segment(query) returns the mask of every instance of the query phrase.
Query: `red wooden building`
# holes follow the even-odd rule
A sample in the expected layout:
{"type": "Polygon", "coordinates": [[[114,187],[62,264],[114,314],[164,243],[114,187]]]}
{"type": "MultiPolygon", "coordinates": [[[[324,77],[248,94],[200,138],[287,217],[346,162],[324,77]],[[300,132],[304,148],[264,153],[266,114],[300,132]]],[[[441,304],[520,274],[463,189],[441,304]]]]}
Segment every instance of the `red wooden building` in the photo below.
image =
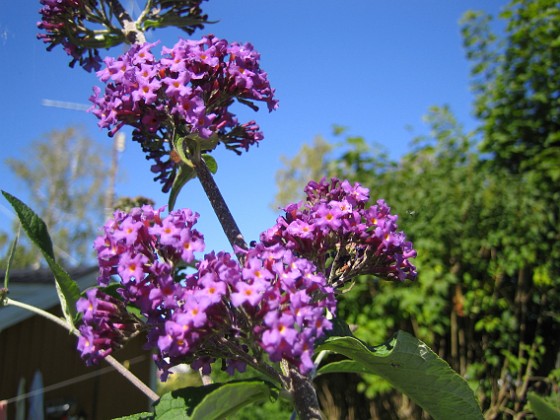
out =
{"type": "MultiPolygon", "coordinates": [[[[0,410],[0,418],[16,419],[16,409],[28,411],[24,418],[28,418],[29,410],[42,397],[45,419],[58,418],[108,419],[149,410],[149,400],[105,362],[97,367],[87,367],[76,349],[77,338],[51,321],[27,311],[9,305],[0,309],[0,402],[5,408],[0,410]],[[35,389],[31,389],[34,377],[42,377],[42,384],[35,384],[35,389]]],[[[61,315],[52,275],[46,270],[18,270],[11,272],[8,298],[36,306],[57,315],[61,315]]],[[[145,383],[155,386],[155,373],[149,352],[143,350],[141,340],[132,340],[124,349],[113,355],[145,383]]],[[[97,268],[81,268],[70,271],[82,291],[96,284],[97,268]]]]}

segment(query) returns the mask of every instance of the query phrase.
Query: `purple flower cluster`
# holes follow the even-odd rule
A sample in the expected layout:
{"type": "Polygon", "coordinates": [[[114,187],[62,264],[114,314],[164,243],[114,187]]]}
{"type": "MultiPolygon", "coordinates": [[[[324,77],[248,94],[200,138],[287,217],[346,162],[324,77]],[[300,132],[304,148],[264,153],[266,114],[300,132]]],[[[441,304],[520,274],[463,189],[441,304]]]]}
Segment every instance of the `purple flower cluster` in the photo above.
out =
{"type": "Polygon", "coordinates": [[[217,357],[224,358],[227,372],[232,373],[234,369],[243,370],[248,361],[257,356],[264,350],[273,363],[285,359],[305,374],[313,368],[312,355],[316,339],[322,337],[332,326],[326,317],[326,310],[334,315],[336,308],[333,289],[327,286],[325,279],[308,260],[295,257],[291,252],[280,247],[269,247],[259,244],[246,252],[242,266],[227,253],[209,254],[197,265],[197,272],[187,277],[183,297],[165,322],[162,330],[155,330],[161,357],[158,361],[163,370],[186,359],[195,362],[195,366],[209,369],[209,364],[217,357]]]}
{"type": "Polygon", "coordinates": [[[178,162],[176,153],[173,148],[173,141],[178,138],[189,138],[198,142],[202,151],[212,151],[220,141],[229,149],[239,153],[241,148],[245,150],[263,138],[258,125],[251,121],[242,125],[228,108],[235,100],[256,110],[255,101],[265,102],[270,112],[278,107],[265,72],[260,69],[259,62],[260,57],[251,44],[230,43],[210,35],[198,41],[181,40],[172,48],[162,48],[162,59],[156,59],[150,51],[155,44],[134,45],[119,58],[105,58],[105,68],[97,73],[101,81],[107,83],[104,92],[98,87],[94,87],[92,112],[99,118],[99,126],[108,129],[111,135],[125,125],[133,127],[133,138],[141,144],[149,159],[155,160],[152,171],[159,174],[156,179],[164,184],[163,191],[168,191],[172,184],[178,162]]]}
{"type": "Polygon", "coordinates": [[[162,209],[156,210],[147,205],[140,208],[134,208],[128,213],[116,210],[114,217],[104,225],[104,235],[97,238],[93,244],[97,252],[100,271],[98,281],[100,285],[107,286],[113,276],[118,276],[122,287],[119,292],[127,302],[135,302],[144,313],[152,306],[151,291],[155,285],[165,288],[165,285],[173,283],[172,275],[175,268],[183,268],[195,261],[195,253],[204,251],[204,237],[193,227],[200,216],[187,208],[170,212],[167,217],[161,218],[162,209]]]}
{"type": "Polygon", "coordinates": [[[116,46],[122,43],[134,43],[138,38],[138,34],[152,29],[173,26],[191,34],[197,29],[201,29],[207,21],[207,16],[202,14],[200,6],[203,0],[152,0],[141,14],[142,18],[134,22],[132,26],[127,26],[132,20],[119,2],[112,2],[93,0],[39,0],[43,6],[40,10],[41,20],[36,26],[45,32],[36,36],[48,44],[47,51],[51,50],[58,44],[62,45],[67,54],[72,57],[71,68],[78,62],[86,71],[99,70],[102,62],[98,50],[102,48],[108,48],[116,46]],[[139,32],[131,31],[132,27],[139,32]]]}
{"type": "Polygon", "coordinates": [[[88,365],[96,364],[115,350],[121,347],[124,343],[137,329],[137,323],[127,312],[122,302],[102,292],[96,288],[87,290],[85,295],[76,302],[77,309],[82,315],[82,323],[79,328],[80,335],[77,347],[88,365]]]}
{"type": "MultiPolygon", "coordinates": [[[[225,252],[207,254],[195,266],[196,271],[189,273],[184,267],[195,263],[194,252],[203,250],[203,238],[193,227],[198,215],[187,209],[171,212],[166,218],[149,206],[126,213],[118,211],[105,226],[105,233],[95,241],[100,269],[99,284],[107,287],[112,277],[118,278],[120,284],[117,290],[126,305],[138,307],[147,335],[147,346],[158,350],[155,359],[165,378],[173,365],[186,362],[207,371],[214,360],[221,357],[226,371],[244,370],[247,363],[257,367],[263,355],[275,362],[285,359],[305,374],[313,368],[312,356],[315,341],[332,327],[326,312],[334,314],[336,310],[334,292],[314,264],[279,245],[268,247],[260,243],[245,252],[240,262],[225,252]]],[[[105,308],[96,295],[88,293],[88,300],[81,299],[77,309],[84,314],[80,349],[87,360],[95,362],[111,351],[111,336],[107,331],[107,323],[96,323],[96,316],[104,317],[106,312],[89,308],[105,308]]],[[[119,325],[118,321],[111,318],[112,325],[119,325]]]]}
{"type": "Polygon", "coordinates": [[[409,259],[416,257],[416,252],[406,238],[405,233],[397,231],[397,216],[390,213],[390,209],[383,200],[378,200],[374,206],[366,207],[370,191],[356,183],[352,186],[347,180],[341,181],[334,178],[317,182],[311,181],[305,188],[307,199],[303,202],[291,204],[285,208],[285,216],[278,218],[276,225],[261,235],[261,241],[268,245],[281,244],[295,253],[314,262],[328,276],[329,284],[338,287],[360,274],[370,274],[389,280],[414,280],[417,274],[414,266],[409,259]]]}
{"type": "Polygon", "coordinates": [[[173,293],[176,285],[172,276],[174,268],[181,268],[194,262],[194,253],[205,249],[202,235],[192,228],[199,215],[187,209],[172,212],[165,218],[161,218],[161,210],[154,210],[150,205],[145,207],[132,209],[130,213],[116,211],[113,218],[104,225],[104,235],[97,238],[94,245],[97,252],[100,271],[98,281],[101,286],[108,286],[113,276],[118,278],[121,286],[118,290],[123,302],[114,299],[97,289],[92,289],[86,293],[87,298],[81,298],[77,304],[77,309],[82,315],[83,323],[80,327],[80,338],[78,347],[88,364],[96,363],[121,345],[126,336],[123,332],[123,328],[132,326],[131,315],[127,313],[122,302],[137,306],[143,314],[152,314],[153,303],[163,296],[170,301],[174,299],[173,293]],[[155,297],[153,289],[158,291],[159,295],[155,297]]]}
{"type": "Polygon", "coordinates": [[[83,27],[83,21],[87,18],[88,10],[96,7],[98,1],[94,0],[82,1],[84,0],[39,0],[43,7],[39,10],[43,20],[37,23],[38,28],[46,32],[38,34],[37,38],[48,44],[47,50],[50,51],[58,44],[62,45],[66,53],[72,57],[70,64],[71,68],[77,63],[87,71],[98,70],[101,66],[101,59],[96,48],[88,48],[80,44],[84,34],[78,34],[76,28],[83,27]]]}

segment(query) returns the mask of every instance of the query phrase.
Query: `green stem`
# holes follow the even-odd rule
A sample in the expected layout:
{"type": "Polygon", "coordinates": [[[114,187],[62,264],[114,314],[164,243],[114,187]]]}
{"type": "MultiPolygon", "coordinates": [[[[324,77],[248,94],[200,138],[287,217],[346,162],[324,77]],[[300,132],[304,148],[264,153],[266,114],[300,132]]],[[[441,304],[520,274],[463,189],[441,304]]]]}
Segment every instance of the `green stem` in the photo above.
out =
{"type": "MultiPolygon", "coordinates": [[[[110,355],[105,357],[105,360],[116,370],[127,379],[150,399],[155,402],[159,399],[159,396],[138,378],[133,373],[127,369],[118,361],[110,355]]],[[[79,332],[64,320],[48,312],[34,306],[8,298],[5,305],[10,305],[27,310],[41,316],[55,323],[64,328],[74,335],[79,336],[79,332]]]]}
{"type": "Polygon", "coordinates": [[[321,363],[323,360],[330,352],[329,350],[324,350],[320,351],[316,358],[314,362],[315,367],[318,368],[321,363]]]}
{"type": "Polygon", "coordinates": [[[21,302],[8,298],[5,305],[10,305],[24,309],[39,315],[53,322],[66,329],[73,334],[78,335],[77,331],[72,327],[64,320],[52,314],[37,307],[21,302]]]}
{"type": "Polygon", "coordinates": [[[137,24],[138,25],[143,22],[143,21],[145,18],[150,12],[153,6],[152,3],[153,1],[151,0],[147,0],[144,9],[139,16],[136,22],[137,24]]]}

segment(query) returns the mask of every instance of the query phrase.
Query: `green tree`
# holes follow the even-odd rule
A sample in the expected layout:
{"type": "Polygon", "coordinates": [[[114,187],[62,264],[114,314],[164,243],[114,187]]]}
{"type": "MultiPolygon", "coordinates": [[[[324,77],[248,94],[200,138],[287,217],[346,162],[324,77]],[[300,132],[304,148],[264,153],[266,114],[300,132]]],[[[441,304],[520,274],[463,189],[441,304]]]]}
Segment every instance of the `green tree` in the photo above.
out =
{"type": "MultiPolygon", "coordinates": [[[[427,343],[475,386],[488,419],[525,411],[527,392],[532,389],[550,391],[553,387],[553,369],[558,347],[560,303],[555,294],[559,281],[548,274],[546,261],[537,260],[542,239],[539,227],[547,217],[545,200],[532,193],[532,187],[520,176],[491,166],[477,150],[474,136],[465,132],[447,108],[433,108],[427,116],[431,134],[415,139],[412,150],[396,162],[389,162],[369,147],[363,139],[352,136],[331,160],[324,158],[323,175],[341,177],[360,182],[371,189],[372,199],[384,197],[399,216],[399,225],[413,241],[418,252],[419,279],[417,283],[409,285],[387,283],[373,278],[361,278],[339,308],[341,315],[352,324],[361,325],[355,334],[369,343],[380,343],[397,329],[408,330],[427,343]]],[[[398,413],[399,417],[420,415],[405,397],[393,391],[379,378],[368,376],[359,388],[371,399],[371,413],[398,413]]],[[[298,172],[295,164],[290,172],[298,172]]]]}
{"type": "Polygon", "coordinates": [[[482,150],[493,154],[493,163],[516,173],[534,173],[542,181],[553,181],[552,189],[559,190],[556,182],[560,179],[560,2],[556,0],[541,0],[531,1],[513,0],[500,16],[507,24],[503,37],[494,35],[489,24],[491,20],[489,16],[475,12],[467,13],[463,20],[463,33],[467,54],[472,63],[473,85],[476,93],[475,112],[482,122],[481,127],[483,135],[482,150]]]}
{"type": "Polygon", "coordinates": [[[314,140],[312,145],[303,145],[297,156],[291,159],[285,156],[281,156],[280,159],[285,166],[276,173],[276,181],[283,184],[283,188],[278,191],[275,201],[272,206],[275,210],[285,205],[287,202],[294,201],[298,194],[299,186],[305,185],[307,179],[314,179],[320,177],[324,170],[328,154],[334,147],[322,137],[317,135],[314,140]]]}
{"type": "MultiPolygon", "coordinates": [[[[67,264],[83,263],[90,256],[91,243],[98,228],[103,222],[104,214],[104,200],[109,178],[109,163],[102,157],[109,155],[108,151],[83,133],[82,129],[71,127],[66,129],[52,131],[32,143],[25,152],[25,158],[14,158],[6,159],[6,163],[23,185],[29,196],[28,201],[47,224],[52,235],[60,260],[67,264]]],[[[41,260],[38,252],[22,243],[16,255],[15,265],[21,267],[36,264],[41,260]]]]}
{"type": "MultiPolygon", "coordinates": [[[[395,288],[372,279],[362,279],[350,293],[349,303],[340,309],[358,324],[368,326],[359,332],[368,342],[375,342],[394,329],[408,329],[427,342],[474,385],[489,419],[508,415],[521,417],[527,414],[527,395],[529,390],[545,393],[556,392],[559,373],[557,362],[560,346],[560,300],[556,291],[560,285],[560,206],[560,147],[560,2],[548,0],[529,2],[513,0],[500,16],[507,23],[500,36],[492,32],[492,16],[474,12],[466,13],[462,24],[467,56],[471,60],[476,113],[481,125],[474,135],[466,135],[448,110],[435,108],[429,114],[430,135],[416,139],[413,150],[397,162],[381,165],[376,153],[355,137],[335,158],[332,151],[323,164],[324,176],[340,175],[370,187],[374,197],[384,197],[400,216],[400,225],[412,238],[418,251],[419,282],[413,286],[395,288]]],[[[386,388],[377,378],[363,386],[371,398],[386,388]]],[[[392,395],[393,409],[397,410],[400,399],[392,395]]]]}
{"type": "Polygon", "coordinates": [[[531,245],[532,258],[537,262],[539,272],[546,276],[556,276],[560,271],[560,208],[558,204],[560,198],[560,1],[542,0],[528,2],[513,0],[500,16],[507,23],[503,36],[497,36],[491,32],[490,17],[479,13],[467,13],[463,21],[463,31],[467,55],[472,62],[473,87],[476,94],[475,111],[481,122],[481,151],[491,154],[488,164],[497,170],[519,175],[528,186],[528,192],[539,199],[546,208],[542,209],[546,217],[542,217],[538,226],[534,226],[536,243],[531,245]]]}
{"type": "MultiPolygon", "coordinates": [[[[283,207],[288,203],[304,199],[303,188],[309,180],[319,180],[326,176],[330,176],[335,173],[342,177],[359,177],[367,175],[371,176],[385,171],[396,164],[388,159],[388,155],[381,145],[365,145],[363,138],[358,136],[347,136],[341,141],[330,142],[321,136],[317,136],[311,145],[304,144],[293,158],[281,156],[281,161],[285,167],[279,169],[276,175],[276,181],[279,188],[272,206],[275,210],[283,207]]],[[[346,132],[346,128],[334,125],[333,132],[337,139],[346,132]]]]}

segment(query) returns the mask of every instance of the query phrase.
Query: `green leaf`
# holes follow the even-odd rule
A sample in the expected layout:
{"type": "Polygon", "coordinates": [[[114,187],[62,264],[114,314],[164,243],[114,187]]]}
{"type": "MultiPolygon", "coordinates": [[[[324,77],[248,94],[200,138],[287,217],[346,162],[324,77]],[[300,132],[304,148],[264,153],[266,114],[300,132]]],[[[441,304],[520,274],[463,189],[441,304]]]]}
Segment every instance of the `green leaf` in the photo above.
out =
{"type": "Polygon", "coordinates": [[[198,387],[187,387],[169,392],[163,395],[158,402],[155,403],[155,412],[158,419],[166,418],[171,419],[175,416],[178,418],[190,419],[194,408],[203,400],[205,396],[218,389],[221,384],[210,384],[210,385],[198,387]]]}
{"type": "Polygon", "coordinates": [[[187,144],[190,144],[190,147],[195,150],[195,156],[199,151],[199,143],[195,140],[185,137],[180,137],[175,140],[174,145],[174,149],[180,158],[182,162],[189,166],[193,167],[194,166],[191,160],[186,153],[187,148],[187,144]]]}
{"type": "Polygon", "coordinates": [[[9,277],[10,272],[18,242],[20,233],[20,230],[18,229],[16,236],[10,248],[6,266],[4,282],[4,289],[8,289],[9,277]]]}
{"type": "Polygon", "coordinates": [[[1,192],[4,196],[13,207],[17,214],[22,226],[30,238],[39,248],[43,252],[54,258],[53,246],[46,225],[42,219],[33,212],[30,208],[17,198],[10,194],[4,191],[1,192]]]}
{"type": "Polygon", "coordinates": [[[10,248],[6,266],[4,282],[4,286],[0,290],[0,307],[5,306],[8,292],[9,276],[15,253],[17,247],[17,243],[19,238],[20,230],[18,229],[16,236],[10,248]]]}
{"type": "MultiPolygon", "coordinates": [[[[119,293],[118,290],[122,288],[122,284],[118,283],[112,283],[107,286],[101,287],[96,287],[100,290],[110,296],[121,301],[122,297],[119,293]]],[[[141,320],[145,319],[140,309],[132,304],[127,304],[126,307],[127,312],[131,314],[137,318],[137,319],[141,320]]],[[[82,292],[81,296],[86,298],[87,289],[82,292]]]]}
{"type": "Polygon", "coordinates": [[[193,168],[185,164],[181,163],[178,167],[177,173],[172,186],[170,193],[168,205],[169,211],[173,210],[179,193],[185,184],[190,180],[196,177],[196,172],[193,168]]]}
{"type": "Polygon", "coordinates": [[[381,346],[371,347],[353,337],[331,337],[318,347],[317,350],[329,350],[347,356],[350,360],[332,363],[319,369],[318,374],[347,372],[358,373],[372,373],[382,377],[397,389],[407,395],[436,419],[448,419],[452,418],[471,419],[483,419],[482,414],[472,391],[465,380],[458,375],[448,364],[429,349],[426,344],[407,333],[400,331],[388,342],[381,346]]]}
{"type": "Polygon", "coordinates": [[[331,337],[335,337],[337,338],[347,336],[353,336],[351,330],[349,326],[344,319],[339,317],[335,317],[331,319],[332,327],[329,331],[327,331],[325,336],[320,339],[316,342],[316,347],[323,343],[327,341],[331,337]]]}
{"type": "Polygon", "coordinates": [[[127,416],[121,417],[113,419],[114,420],[151,420],[155,419],[154,414],[150,412],[144,412],[140,413],[134,414],[127,416]]]}
{"type": "Polygon", "coordinates": [[[0,308],[4,307],[7,303],[7,299],[8,289],[6,288],[0,288],[0,308]]]}
{"type": "Polygon", "coordinates": [[[73,328],[76,311],[75,305],[80,296],[80,292],[77,284],[71,279],[69,275],[55,260],[52,243],[47,227],[43,220],[21,201],[7,192],[1,191],[5,198],[10,202],[17,214],[23,228],[34,244],[40,249],[52,272],[55,278],[56,289],[65,318],[69,325],[73,328]]]}
{"type": "Polygon", "coordinates": [[[173,420],[179,418],[183,419],[200,420],[223,418],[231,415],[244,406],[253,403],[266,401],[270,399],[270,384],[261,380],[247,380],[243,381],[234,381],[222,384],[218,383],[200,387],[188,387],[165,394],[155,405],[155,412],[157,420],[173,420]]]}
{"type": "Polygon", "coordinates": [[[270,398],[270,387],[266,382],[258,380],[252,381],[245,381],[237,383],[231,383],[225,384],[215,391],[207,395],[195,409],[192,416],[193,420],[203,420],[213,418],[223,418],[233,414],[244,406],[259,402],[267,402],[270,398]]]}
{"type": "Polygon", "coordinates": [[[531,408],[538,420],[560,420],[560,410],[556,407],[541,397],[534,393],[529,393],[528,398],[531,408]]]}
{"type": "Polygon", "coordinates": [[[203,154],[202,157],[208,168],[212,174],[216,174],[217,170],[218,170],[218,166],[217,162],[214,157],[208,154],[203,154]]]}

